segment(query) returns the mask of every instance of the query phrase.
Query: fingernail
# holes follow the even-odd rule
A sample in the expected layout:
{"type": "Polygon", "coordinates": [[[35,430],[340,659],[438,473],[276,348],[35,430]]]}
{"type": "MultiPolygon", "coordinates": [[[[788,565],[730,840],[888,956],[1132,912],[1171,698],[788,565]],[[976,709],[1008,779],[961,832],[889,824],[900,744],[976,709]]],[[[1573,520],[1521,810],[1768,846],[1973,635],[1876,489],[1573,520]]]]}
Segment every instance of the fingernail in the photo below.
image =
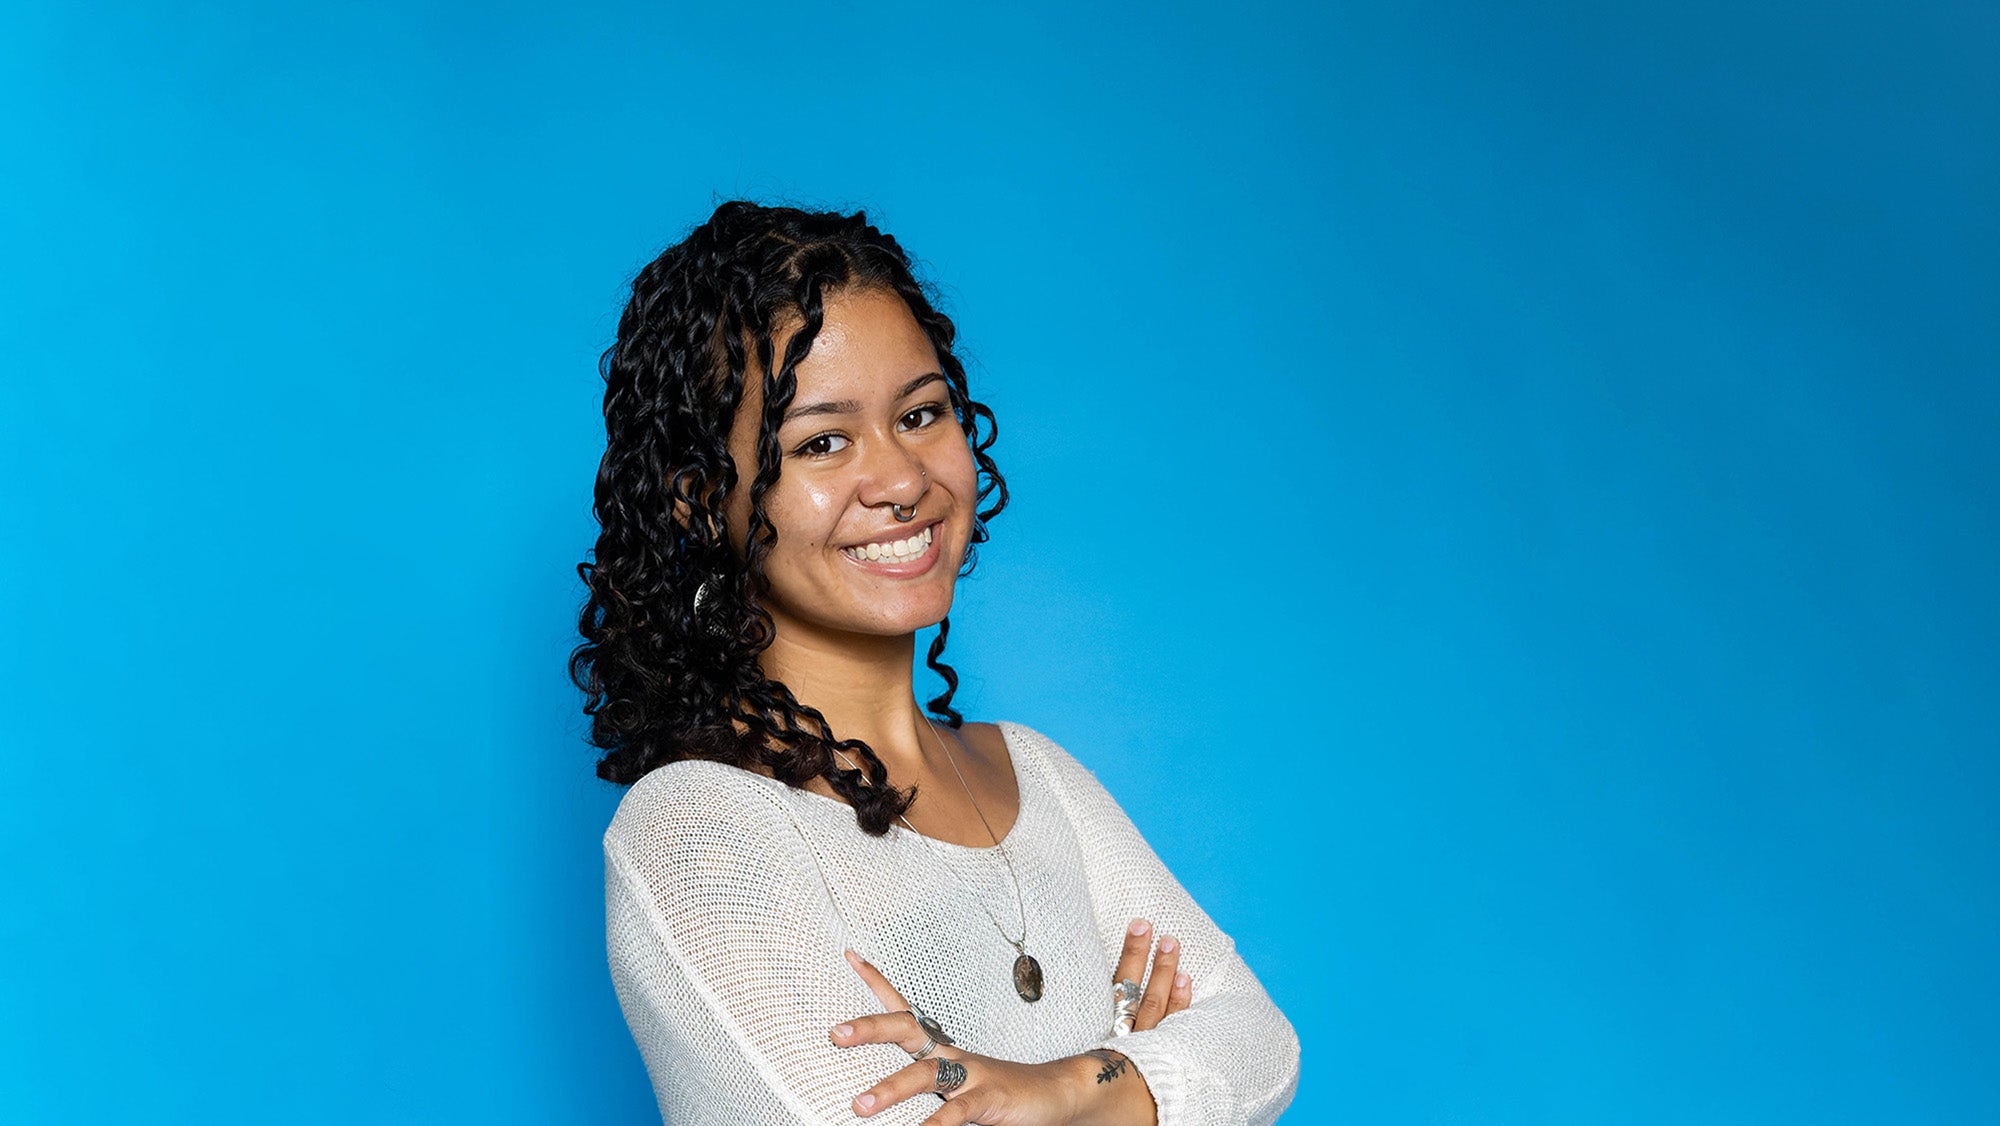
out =
{"type": "Polygon", "coordinates": [[[863,1094],[856,1100],[861,1109],[865,1111],[872,1109],[878,1099],[872,1094],[863,1094]]]}
{"type": "Polygon", "coordinates": [[[860,960],[859,956],[853,950],[849,949],[844,951],[845,958],[851,963],[858,963],[860,960]]]}
{"type": "Polygon", "coordinates": [[[1160,943],[1160,950],[1164,953],[1172,953],[1178,950],[1178,940],[1170,936],[1162,939],[1160,943]]]}
{"type": "Polygon", "coordinates": [[[1189,984],[1189,977],[1185,974],[1177,974],[1175,980],[1175,986],[1182,988],[1186,988],[1189,984]]]}
{"type": "Polygon", "coordinates": [[[1144,935],[1149,931],[1150,925],[1145,919],[1136,919],[1131,925],[1129,929],[1129,933],[1134,936],[1144,935]]]}
{"type": "Polygon", "coordinates": [[[835,1029],[835,1034],[843,1038],[852,1035],[854,1030],[852,1024],[842,1024],[835,1029]]]}

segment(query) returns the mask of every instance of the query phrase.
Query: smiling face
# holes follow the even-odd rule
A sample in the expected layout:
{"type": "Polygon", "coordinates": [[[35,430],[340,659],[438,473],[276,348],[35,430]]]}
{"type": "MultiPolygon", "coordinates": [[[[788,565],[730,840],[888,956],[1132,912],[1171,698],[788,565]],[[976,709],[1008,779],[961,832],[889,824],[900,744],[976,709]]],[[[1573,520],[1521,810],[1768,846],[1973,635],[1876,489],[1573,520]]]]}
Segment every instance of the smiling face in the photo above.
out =
{"type": "MultiPolygon", "coordinates": [[[[947,614],[974,525],[978,469],[957,419],[935,349],[900,297],[879,289],[849,289],[825,297],[823,322],[807,357],[795,368],[797,389],[778,434],[781,474],[762,500],[778,539],[763,563],[770,587],[765,606],[786,641],[837,640],[840,635],[900,636],[936,623],[947,614]]],[[[743,485],[729,498],[729,527],[747,528],[762,406],[761,372],[751,371],[732,428],[729,447],[743,485]]],[[[773,334],[774,355],[783,355],[788,335],[773,334]]]]}

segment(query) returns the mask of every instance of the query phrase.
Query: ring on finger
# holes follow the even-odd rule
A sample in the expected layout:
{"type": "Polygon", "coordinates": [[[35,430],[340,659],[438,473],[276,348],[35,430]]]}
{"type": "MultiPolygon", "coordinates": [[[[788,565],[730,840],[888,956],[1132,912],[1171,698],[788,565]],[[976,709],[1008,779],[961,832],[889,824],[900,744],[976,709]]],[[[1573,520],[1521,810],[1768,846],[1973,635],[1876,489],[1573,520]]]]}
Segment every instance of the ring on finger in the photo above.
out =
{"type": "Polygon", "coordinates": [[[1114,984],[1113,990],[1115,1006],[1114,1011],[1114,1035],[1123,1035],[1132,1031],[1136,1016],[1136,1009],[1141,996],[1141,988],[1138,982],[1131,979],[1122,979],[1114,984]]]}
{"type": "Polygon", "coordinates": [[[940,1044],[950,1045],[955,1043],[952,1037],[947,1035],[938,1021],[927,1014],[912,1001],[909,1010],[924,1032],[940,1044]]]}
{"type": "Polygon", "coordinates": [[[913,1060],[923,1060],[934,1052],[938,1046],[938,1041],[932,1036],[927,1033],[926,1038],[926,1044],[919,1050],[913,1054],[913,1060]]]}
{"type": "Polygon", "coordinates": [[[946,1057],[939,1057],[936,1061],[936,1076],[934,1082],[934,1090],[941,1095],[947,1095],[964,1083],[967,1077],[966,1069],[962,1063],[946,1057]]]}

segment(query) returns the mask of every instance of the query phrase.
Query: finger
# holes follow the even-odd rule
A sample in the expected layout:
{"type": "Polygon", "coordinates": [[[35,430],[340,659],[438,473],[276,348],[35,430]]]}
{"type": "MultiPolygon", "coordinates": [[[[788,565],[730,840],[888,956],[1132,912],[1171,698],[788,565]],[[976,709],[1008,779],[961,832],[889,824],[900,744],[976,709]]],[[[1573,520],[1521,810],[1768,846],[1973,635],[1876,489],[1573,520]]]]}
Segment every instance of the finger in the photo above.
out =
{"type": "Polygon", "coordinates": [[[973,1121],[974,1116],[977,1111],[976,1100],[965,1098],[955,1098],[944,1102],[934,1114],[924,1120],[919,1126],[962,1126],[973,1121]]]}
{"type": "Polygon", "coordinates": [[[1136,983],[1143,981],[1146,959],[1151,950],[1152,932],[1150,922],[1142,918],[1133,920],[1128,928],[1114,977],[1114,982],[1128,979],[1136,983]]]}
{"type": "Polygon", "coordinates": [[[1192,984],[1190,976],[1182,972],[1175,976],[1173,987],[1170,992],[1166,1011],[1167,1015],[1186,1009],[1191,1003],[1192,984]]]}
{"type": "Polygon", "coordinates": [[[1135,1030],[1150,1029],[1165,1015],[1169,993],[1177,972],[1180,950],[1179,941],[1172,936],[1161,936],[1152,971],[1138,1009],[1135,1030]]]}
{"type": "Polygon", "coordinates": [[[911,1008],[909,1004],[880,971],[852,950],[846,950],[845,954],[850,964],[879,1000],[886,1011],[911,1008]]]}
{"type": "Polygon", "coordinates": [[[877,1014],[859,1017],[836,1026],[828,1033],[836,1046],[847,1047],[875,1043],[892,1043],[912,1054],[921,1051],[930,1038],[910,1011],[900,1011],[893,1013],[877,1014]]]}
{"type": "Polygon", "coordinates": [[[942,1053],[950,1049],[941,1049],[940,1054],[911,1064],[890,1074],[853,1100],[856,1113],[865,1117],[879,1113],[887,1107],[918,1095],[939,1094],[949,1099],[965,1089],[970,1077],[966,1064],[942,1053]]]}

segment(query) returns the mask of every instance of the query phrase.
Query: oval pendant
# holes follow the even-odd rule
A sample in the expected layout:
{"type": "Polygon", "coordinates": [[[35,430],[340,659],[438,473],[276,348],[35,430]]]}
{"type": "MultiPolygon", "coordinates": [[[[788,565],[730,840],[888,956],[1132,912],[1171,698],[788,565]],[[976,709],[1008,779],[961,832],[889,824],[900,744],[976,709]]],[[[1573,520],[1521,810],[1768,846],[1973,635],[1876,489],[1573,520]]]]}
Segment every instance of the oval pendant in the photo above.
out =
{"type": "Polygon", "coordinates": [[[1043,976],[1041,967],[1033,957],[1023,953],[1017,958],[1013,968],[1013,979],[1015,988],[1024,1001],[1033,1002],[1041,999],[1043,988],[1043,976]]]}

